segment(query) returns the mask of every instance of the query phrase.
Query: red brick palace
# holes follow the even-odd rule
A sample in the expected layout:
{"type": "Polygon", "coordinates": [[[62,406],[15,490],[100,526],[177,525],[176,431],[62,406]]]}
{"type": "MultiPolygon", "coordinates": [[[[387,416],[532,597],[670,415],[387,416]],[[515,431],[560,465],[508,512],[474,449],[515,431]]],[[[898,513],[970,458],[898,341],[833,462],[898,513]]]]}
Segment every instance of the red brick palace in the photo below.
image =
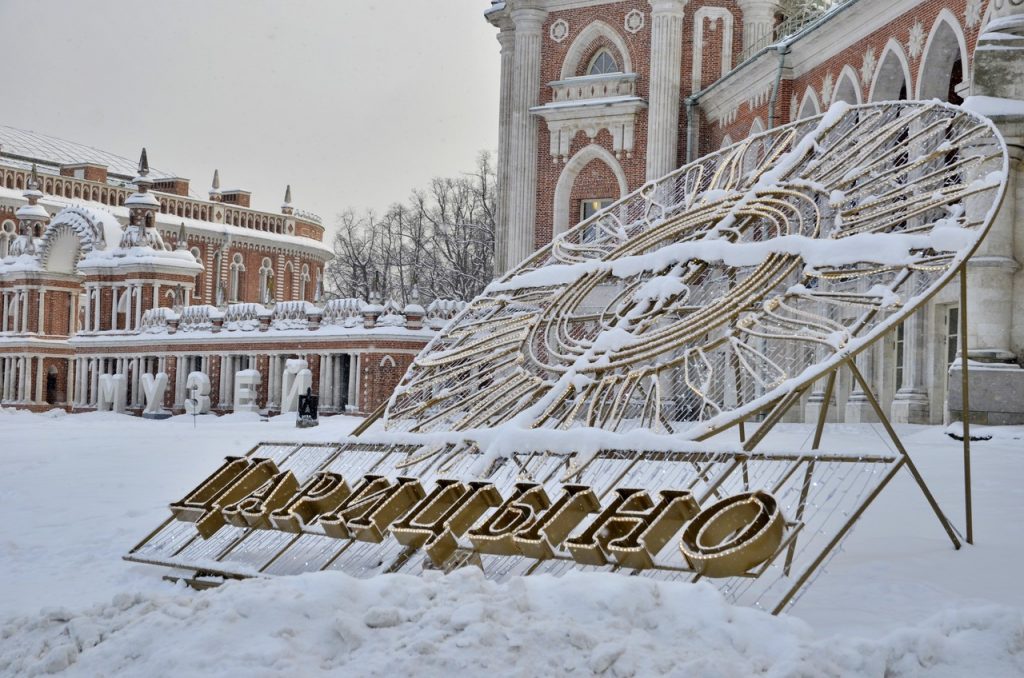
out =
{"type": "Polygon", "coordinates": [[[205,396],[213,413],[242,408],[273,413],[294,408],[294,384],[312,387],[324,412],[370,412],[387,398],[412,358],[461,304],[439,300],[424,308],[415,303],[402,307],[383,299],[322,299],[323,266],[331,256],[319,217],[293,207],[289,187],[279,214],[252,209],[247,190],[222,190],[216,171],[206,198],[190,192],[189,180],[149,168],[144,150],[140,164],[82,145],[0,126],[0,405],[41,410],[57,407],[75,411],[111,409],[162,416],[183,411],[188,400],[205,396]]]}

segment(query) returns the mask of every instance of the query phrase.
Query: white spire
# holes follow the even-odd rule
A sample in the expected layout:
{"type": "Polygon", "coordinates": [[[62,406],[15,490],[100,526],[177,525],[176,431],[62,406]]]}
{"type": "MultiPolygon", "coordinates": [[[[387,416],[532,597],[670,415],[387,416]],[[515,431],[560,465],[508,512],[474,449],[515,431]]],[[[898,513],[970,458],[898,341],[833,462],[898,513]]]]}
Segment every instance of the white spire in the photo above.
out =
{"type": "Polygon", "coordinates": [[[292,198],[292,194],[290,185],[291,184],[287,185],[285,194],[284,201],[281,207],[282,213],[286,215],[289,215],[293,213],[292,198]]]}
{"type": "Polygon", "coordinates": [[[219,170],[215,169],[210,190],[209,191],[209,197],[211,201],[219,202],[221,198],[219,170]]]}
{"type": "Polygon", "coordinates": [[[38,200],[44,195],[39,189],[39,184],[37,171],[37,167],[33,163],[31,174],[25,191],[23,191],[23,195],[29,203],[19,208],[16,213],[17,218],[22,222],[29,221],[34,222],[49,220],[49,213],[40,205],[38,205],[38,200]]]}

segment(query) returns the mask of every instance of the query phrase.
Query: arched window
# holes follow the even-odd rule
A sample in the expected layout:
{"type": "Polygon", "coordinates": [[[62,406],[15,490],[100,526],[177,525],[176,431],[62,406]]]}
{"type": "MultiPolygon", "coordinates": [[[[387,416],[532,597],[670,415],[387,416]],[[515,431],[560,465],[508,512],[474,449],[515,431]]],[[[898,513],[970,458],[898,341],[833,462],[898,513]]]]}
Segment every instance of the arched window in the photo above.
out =
{"type": "Polygon", "coordinates": [[[259,270],[259,301],[262,303],[268,303],[274,299],[274,284],[273,277],[274,277],[271,259],[264,257],[259,270]]]}
{"type": "Polygon", "coordinates": [[[959,105],[964,101],[957,89],[965,79],[964,66],[967,56],[966,42],[956,18],[947,10],[942,10],[937,18],[925,47],[918,82],[918,98],[923,100],[938,99],[959,105]]]}
{"type": "Polygon", "coordinates": [[[850,66],[846,66],[841,73],[839,79],[832,97],[833,102],[842,101],[851,105],[856,105],[860,103],[861,97],[861,89],[857,79],[856,72],[850,66]]]}
{"type": "Polygon", "coordinates": [[[0,227],[0,258],[5,257],[9,254],[10,246],[11,242],[16,238],[16,225],[13,221],[7,220],[0,227]]]}
{"type": "Polygon", "coordinates": [[[235,302],[240,301],[240,294],[244,286],[244,278],[245,268],[241,253],[235,253],[232,258],[232,262],[230,265],[230,286],[229,293],[230,301],[235,302]]]}
{"type": "Polygon", "coordinates": [[[289,300],[294,298],[295,293],[294,288],[294,272],[292,262],[290,261],[285,264],[283,279],[283,294],[284,298],[289,300]]]}
{"type": "Polygon", "coordinates": [[[892,39],[887,46],[880,63],[876,70],[871,89],[870,102],[884,101],[906,100],[910,90],[909,86],[910,72],[908,63],[901,46],[892,39]]]}
{"type": "Polygon", "coordinates": [[[587,75],[601,75],[621,72],[619,67],[615,59],[607,49],[600,49],[591,60],[587,69],[587,75]]]}
{"type": "MultiPolygon", "coordinates": [[[[198,302],[202,299],[202,295],[204,284],[204,279],[205,271],[196,276],[195,288],[193,292],[193,299],[198,302]]],[[[202,259],[201,250],[197,247],[191,247],[190,252],[198,263],[202,263],[202,259]]]]}
{"type": "Polygon", "coordinates": [[[557,236],[569,229],[588,213],[596,201],[599,210],[628,192],[627,180],[621,165],[611,152],[596,144],[591,144],[581,150],[566,163],[556,183],[554,200],[553,235],[557,236]]]}
{"type": "Polygon", "coordinates": [[[300,295],[299,300],[304,301],[307,299],[307,290],[310,280],[309,264],[303,264],[301,270],[301,280],[299,293],[300,295]]]}

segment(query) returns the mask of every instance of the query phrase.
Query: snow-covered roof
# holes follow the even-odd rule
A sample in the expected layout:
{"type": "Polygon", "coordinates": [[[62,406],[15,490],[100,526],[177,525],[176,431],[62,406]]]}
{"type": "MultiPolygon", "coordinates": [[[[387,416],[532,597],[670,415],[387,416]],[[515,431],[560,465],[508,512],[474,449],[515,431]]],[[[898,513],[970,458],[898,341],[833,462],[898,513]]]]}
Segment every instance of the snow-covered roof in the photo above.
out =
{"type": "MultiPolygon", "coordinates": [[[[41,161],[59,165],[67,164],[92,163],[107,166],[109,174],[114,174],[129,179],[136,175],[138,162],[112,153],[81,144],[34,132],[0,125],[0,153],[5,156],[11,155],[26,159],[41,161]]],[[[175,178],[175,174],[151,169],[150,178],[159,179],[175,178]]]]}
{"type": "MultiPolygon", "coordinates": [[[[156,213],[157,226],[178,228],[183,222],[189,232],[203,232],[227,235],[234,239],[247,239],[258,242],[263,241],[289,245],[324,254],[333,254],[332,248],[325,243],[305,237],[261,231],[253,229],[183,217],[162,213],[156,213]]],[[[77,199],[69,199],[47,194],[39,203],[48,207],[52,206],[58,210],[71,206],[88,207],[103,216],[105,229],[109,220],[111,229],[116,224],[117,236],[112,238],[110,233],[107,236],[108,247],[115,247],[120,240],[121,225],[118,220],[127,224],[129,212],[127,207],[106,205],[102,203],[77,199]]],[[[0,187],[0,198],[14,199],[23,202],[22,191],[0,187]]]]}

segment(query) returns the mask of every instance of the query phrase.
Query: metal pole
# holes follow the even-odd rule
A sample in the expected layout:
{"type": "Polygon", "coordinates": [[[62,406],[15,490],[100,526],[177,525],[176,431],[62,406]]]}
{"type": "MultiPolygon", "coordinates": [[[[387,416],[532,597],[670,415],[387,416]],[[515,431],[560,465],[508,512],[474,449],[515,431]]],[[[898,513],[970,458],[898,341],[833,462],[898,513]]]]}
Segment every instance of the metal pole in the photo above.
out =
{"type": "Polygon", "coordinates": [[[965,262],[961,267],[959,272],[960,288],[960,297],[959,328],[962,387],[962,425],[964,468],[965,498],[966,530],[966,542],[973,545],[973,519],[971,481],[970,424],[970,412],[968,366],[967,313],[967,268],[965,262]]]}
{"type": "Polygon", "coordinates": [[[847,359],[846,363],[854,377],[860,384],[873,409],[893,443],[905,460],[907,466],[952,542],[955,549],[959,549],[961,544],[947,517],[945,516],[896,432],[885,413],[880,406],[869,384],[856,366],[852,359],[847,359]]]}
{"type": "Polygon", "coordinates": [[[812,450],[818,450],[820,445],[821,440],[829,409],[831,399],[833,394],[838,371],[838,367],[831,371],[828,377],[824,394],[824,399],[819,413],[812,446],[812,450]]]}

